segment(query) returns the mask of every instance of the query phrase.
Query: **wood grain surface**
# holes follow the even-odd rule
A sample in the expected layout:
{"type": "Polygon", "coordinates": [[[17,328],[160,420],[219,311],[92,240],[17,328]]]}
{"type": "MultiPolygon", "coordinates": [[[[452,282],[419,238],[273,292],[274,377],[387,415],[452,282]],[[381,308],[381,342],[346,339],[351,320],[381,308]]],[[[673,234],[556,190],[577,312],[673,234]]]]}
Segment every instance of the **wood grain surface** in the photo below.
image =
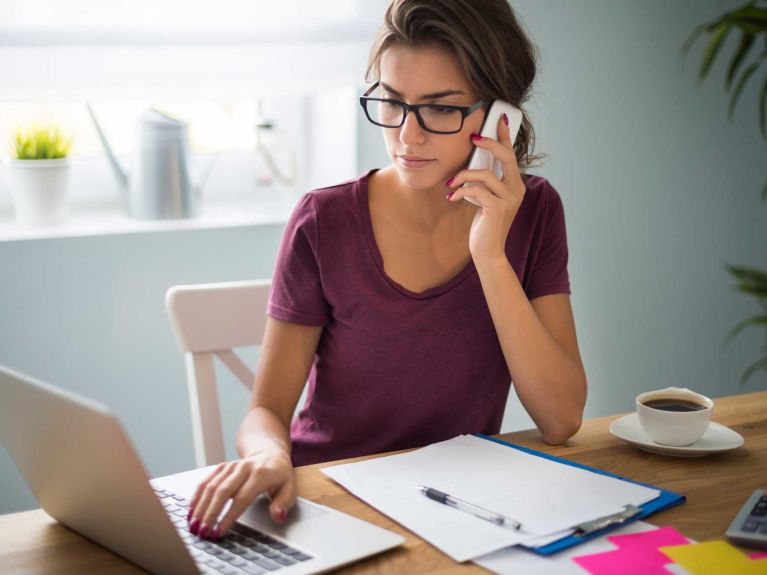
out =
{"type": "MultiPolygon", "coordinates": [[[[618,440],[608,432],[609,424],[621,414],[588,420],[577,434],[563,446],[554,447],[545,445],[536,429],[499,435],[504,440],[687,495],[686,504],[649,516],[648,521],[658,526],[673,525],[688,537],[701,541],[720,538],[748,496],[758,487],[767,488],[767,391],[716,398],[713,420],[734,429],[745,438],[745,444],[736,450],[700,458],[677,458],[643,452],[618,440]]],[[[144,571],[56,522],[41,510],[0,516],[0,573],[68,574],[91,573],[135,574],[144,571]]],[[[484,569],[468,563],[457,563],[421,539],[355,497],[321,473],[320,469],[331,463],[296,468],[300,495],[401,534],[406,538],[405,544],[399,548],[345,567],[340,572],[358,574],[415,574],[487,573],[484,569]]],[[[363,457],[343,461],[350,462],[369,458],[363,457]]]]}

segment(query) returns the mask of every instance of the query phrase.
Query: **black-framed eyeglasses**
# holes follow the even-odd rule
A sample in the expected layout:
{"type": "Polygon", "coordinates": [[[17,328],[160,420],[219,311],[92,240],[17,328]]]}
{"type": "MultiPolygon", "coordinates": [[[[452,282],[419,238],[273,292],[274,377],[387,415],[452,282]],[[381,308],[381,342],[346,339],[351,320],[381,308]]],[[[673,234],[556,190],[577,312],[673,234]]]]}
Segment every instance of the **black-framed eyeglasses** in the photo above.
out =
{"type": "Polygon", "coordinates": [[[360,103],[369,121],[374,124],[386,128],[399,128],[404,124],[407,114],[411,111],[415,113],[419,125],[426,131],[437,134],[452,134],[461,132],[465,118],[483,106],[484,100],[478,101],[470,106],[459,106],[439,104],[418,104],[414,105],[391,99],[372,98],[368,96],[380,85],[378,81],[360,97],[360,103]]]}

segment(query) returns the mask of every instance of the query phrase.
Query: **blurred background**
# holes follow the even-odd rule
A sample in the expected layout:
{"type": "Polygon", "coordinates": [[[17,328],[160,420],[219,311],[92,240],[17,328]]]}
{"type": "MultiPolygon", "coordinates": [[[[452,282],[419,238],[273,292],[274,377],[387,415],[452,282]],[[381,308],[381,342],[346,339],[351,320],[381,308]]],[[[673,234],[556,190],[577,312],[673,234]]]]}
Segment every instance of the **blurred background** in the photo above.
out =
{"type": "MultiPolygon", "coordinates": [[[[270,277],[284,225],[296,200],[308,190],[353,178],[370,168],[389,164],[379,130],[366,122],[358,104],[369,47],[386,8],[385,0],[278,1],[228,0],[191,4],[177,0],[90,1],[35,0],[4,4],[0,13],[0,336],[0,364],[108,404],[122,421],[153,477],[194,467],[184,365],[165,312],[164,293],[172,285],[270,277]],[[89,103],[118,159],[127,167],[137,147],[137,120],[152,106],[188,124],[191,155],[202,173],[210,168],[198,217],[181,220],[140,220],[126,216],[123,195],[85,106],[89,103]],[[22,226],[16,217],[11,182],[11,142],[18,127],[55,121],[72,140],[66,222],[53,226],[22,226]]],[[[696,79],[705,43],[699,41],[685,58],[679,50],[695,27],[742,3],[716,0],[548,0],[514,0],[512,4],[540,50],[539,76],[528,108],[537,134],[537,151],[548,154],[547,162],[532,171],[549,179],[562,196],[567,220],[573,308],[589,384],[586,418],[632,410],[637,393],[668,386],[688,387],[713,397],[767,389],[767,371],[758,371],[743,385],[740,377],[764,352],[764,330],[746,330],[725,347],[724,340],[734,325],[760,311],[756,300],[736,292],[724,263],[767,268],[767,204],[759,199],[767,172],[767,147],[758,130],[758,84],[744,90],[732,121],[727,121],[726,59],[715,62],[705,83],[696,79]]],[[[6,452],[0,447],[0,514],[38,506],[6,452]]],[[[248,402],[247,393],[223,370],[218,371],[229,453],[234,458],[233,437],[248,402]]],[[[502,432],[533,426],[513,392],[509,397],[502,432]]],[[[732,52],[738,43],[732,35],[721,50],[732,52]]],[[[244,350],[245,360],[255,363],[258,350],[244,350]]]]}

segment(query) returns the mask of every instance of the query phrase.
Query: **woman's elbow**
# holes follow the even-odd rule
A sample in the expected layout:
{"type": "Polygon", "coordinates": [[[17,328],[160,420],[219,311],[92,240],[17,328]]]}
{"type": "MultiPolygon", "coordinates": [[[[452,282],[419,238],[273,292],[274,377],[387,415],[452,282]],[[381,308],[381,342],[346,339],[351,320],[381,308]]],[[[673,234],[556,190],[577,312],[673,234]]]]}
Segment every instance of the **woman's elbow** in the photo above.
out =
{"type": "Polygon", "coordinates": [[[544,430],[541,431],[543,440],[546,444],[554,446],[566,444],[564,443],[578,432],[582,424],[582,420],[581,416],[579,416],[571,421],[562,421],[556,428],[544,430]]]}
{"type": "Polygon", "coordinates": [[[578,391],[577,396],[571,399],[572,402],[570,406],[563,410],[565,413],[545,429],[541,428],[542,437],[544,442],[550,445],[562,445],[569,439],[578,432],[582,424],[582,418],[587,396],[587,382],[585,374],[581,371],[578,383],[575,387],[578,391]]]}

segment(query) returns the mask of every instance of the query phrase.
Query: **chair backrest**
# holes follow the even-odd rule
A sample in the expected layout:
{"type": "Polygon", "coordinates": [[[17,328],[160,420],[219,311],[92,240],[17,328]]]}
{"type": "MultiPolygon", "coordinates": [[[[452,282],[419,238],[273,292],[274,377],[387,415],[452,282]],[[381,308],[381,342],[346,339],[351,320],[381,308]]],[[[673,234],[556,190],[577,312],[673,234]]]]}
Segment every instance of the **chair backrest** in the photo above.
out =
{"type": "Polygon", "coordinates": [[[260,345],[263,339],[267,316],[266,312],[271,280],[258,280],[207,284],[173,286],[166,292],[166,304],[177,340],[184,355],[190,404],[196,464],[200,467],[226,461],[213,358],[218,357],[235,375],[248,390],[252,390],[255,375],[234,352],[233,348],[260,345]]]}

